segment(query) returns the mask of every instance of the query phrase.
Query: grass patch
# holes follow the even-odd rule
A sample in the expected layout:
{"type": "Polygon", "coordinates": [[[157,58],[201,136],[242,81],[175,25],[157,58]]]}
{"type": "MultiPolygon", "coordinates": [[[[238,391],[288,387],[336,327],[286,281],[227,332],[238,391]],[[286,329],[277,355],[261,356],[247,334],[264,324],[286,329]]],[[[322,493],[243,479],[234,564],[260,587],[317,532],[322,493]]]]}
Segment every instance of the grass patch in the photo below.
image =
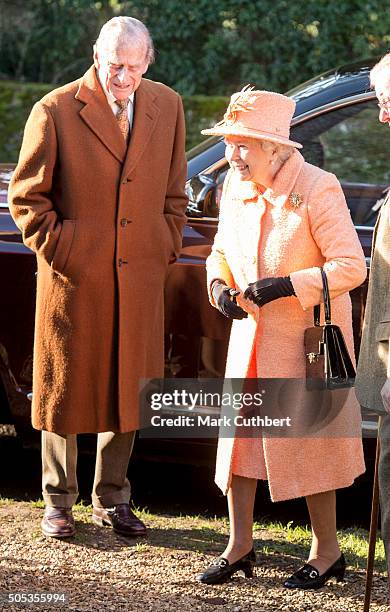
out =
{"type": "Polygon", "coordinates": [[[12,504],[18,503],[17,501],[11,498],[4,498],[0,496],[0,506],[6,506],[12,504]]]}
{"type": "MultiPolygon", "coordinates": [[[[81,513],[88,513],[92,511],[92,505],[88,504],[84,504],[83,502],[80,502],[72,506],[73,511],[81,513]]],[[[45,502],[42,500],[38,500],[36,501],[32,501],[30,502],[31,506],[35,508],[44,509],[45,507],[45,502]]],[[[9,500],[10,503],[18,503],[17,501],[13,500],[9,500]]],[[[1,504],[1,499],[0,502],[1,504]]]]}
{"type": "Polygon", "coordinates": [[[93,508],[91,504],[84,504],[83,502],[79,502],[73,506],[73,510],[79,513],[88,514],[92,513],[92,508],[93,508]]]}
{"type": "Polygon", "coordinates": [[[32,501],[30,502],[31,506],[35,508],[44,509],[45,505],[44,501],[42,500],[35,500],[37,501],[32,501]]]}
{"type": "MultiPolygon", "coordinates": [[[[148,522],[150,529],[150,542],[155,546],[167,549],[179,549],[210,554],[220,554],[223,550],[227,541],[228,529],[228,522],[226,518],[207,519],[198,515],[177,516],[154,514],[147,508],[134,508],[137,514],[148,522]]],[[[309,526],[295,525],[292,521],[285,524],[278,522],[266,520],[254,522],[255,549],[264,556],[275,557],[279,555],[295,557],[303,560],[307,555],[310,549],[311,539],[311,531],[309,526]]],[[[356,569],[365,570],[368,551],[368,531],[352,527],[338,531],[340,547],[346,556],[348,565],[356,569]]],[[[386,568],[385,553],[383,542],[378,535],[376,547],[375,566],[376,571],[385,572],[386,568]]],[[[77,518],[84,523],[91,522],[91,516],[92,506],[80,502],[73,507],[77,518]]],[[[13,507],[16,512],[18,504],[23,503],[9,498],[0,498],[0,507],[13,507]]],[[[30,501],[30,507],[44,509],[44,501],[30,501]]],[[[82,534],[81,541],[88,541],[88,534],[82,534]]],[[[142,542],[139,546],[145,546],[149,545],[142,542]]]]}
{"type": "Polygon", "coordinates": [[[157,516],[152,514],[147,507],[141,507],[135,506],[132,502],[131,504],[131,509],[139,516],[143,519],[148,520],[148,519],[153,520],[151,519],[156,518],[156,517],[157,516]]]}
{"type": "MultiPolygon", "coordinates": [[[[188,549],[202,552],[219,553],[225,546],[228,530],[228,521],[224,518],[205,519],[204,517],[187,515],[178,517],[155,515],[147,510],[147,519],[151,522],[151,529],[162,530],[168,528],[177,532],[177,537],[188,549]]],[[[309,526],[294,525],[293,521],[286,524],[266,520],[254,523],[256,549],[269,556],[281,555],[296,556],[303,559],[309,553],[311,542],[311,530],[309,526]]],[[[350,566],[357,569],[365,569],[368,551],[368,534],[366,530],[352,527],[338,531],[340,547],[347,557],[347,561],[350,566]]],[[[378,571],[385,572],[386,568],[384,545],[382,541],[378,536],[376,545],[375,566],[378,571]]]]}
{"type": "MultiPolygon", "coordinates": [[[[280,553],[294,555],[299,551],[305,554],[309,553],[311,541],[311,531],[309,526],[294,525],[292,521],[284,525],[279,522],[256,522],[254,525],[254,531],[266,530],[272,539],[272,543],[268,542],[262,547],[262,551],[266,554],[271,554],[280,553]]],[[[347,529],[338,530],[338,536],[340,547],[346,556],[348,564],[357,569],[364,569],[366,566],[368,551],[368,532],[363,529],[351,527],[347,529]]],[[[376,569],[382,572],[386,571],[386,565],[384,545],[380,537],[377,537],[375,556],[376,569]]]]}

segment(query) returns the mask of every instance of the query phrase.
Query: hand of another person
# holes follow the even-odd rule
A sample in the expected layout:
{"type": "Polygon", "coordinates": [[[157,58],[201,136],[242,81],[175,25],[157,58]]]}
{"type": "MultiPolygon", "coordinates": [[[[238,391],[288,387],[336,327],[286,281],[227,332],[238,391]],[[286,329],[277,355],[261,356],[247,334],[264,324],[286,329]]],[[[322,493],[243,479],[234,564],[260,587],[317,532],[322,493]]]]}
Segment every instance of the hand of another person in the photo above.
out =
{"type": "Polygon", "coordinates": [[[274,278],[268,278],[257,281],[253,283],[250,283],[244,294],[244,298],[248,299],[255,303],[257,306],[261,307],[270,302],[282,297],[287,297],[295,295],[293,286],[289,277],[276,277],[274,278]]]}
{"type": "Polygon", "coordinates": [[[384,408],[387,413],[390,413],[390,378],[387,378],[387,379],[381,390],[381,395],[384,408]]]}
{"type": "Polygon", "coordinates": [[[212,295],[219,311],[226,317],[230,319],[240,319],[247,318],[248,314],[239,306],[235,303],[234,299],[240,292],[229,287],[220,281],[215,281],[212,286],[212,295]]]}

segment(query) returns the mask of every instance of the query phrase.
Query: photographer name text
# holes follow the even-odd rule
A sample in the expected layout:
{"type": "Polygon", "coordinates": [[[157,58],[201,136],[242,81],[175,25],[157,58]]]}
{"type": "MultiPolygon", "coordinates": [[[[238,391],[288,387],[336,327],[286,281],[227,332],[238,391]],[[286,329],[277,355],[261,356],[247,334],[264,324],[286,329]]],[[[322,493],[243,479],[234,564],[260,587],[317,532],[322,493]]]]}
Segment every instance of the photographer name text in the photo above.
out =
{"type": "Polygon", "coordinates": [[[231,417],[225,415],[220,417],[215,417],[208,415],[181,415],[174,417],[167,417],[159,415],[154,415],[151,419],[151,426],[156,427],[233,427],[291,427],[291,417],[281,418],[271,418],[266,415],[260,417],[259,415],[247,417],[242,415],[238,415],[231,417]]]}

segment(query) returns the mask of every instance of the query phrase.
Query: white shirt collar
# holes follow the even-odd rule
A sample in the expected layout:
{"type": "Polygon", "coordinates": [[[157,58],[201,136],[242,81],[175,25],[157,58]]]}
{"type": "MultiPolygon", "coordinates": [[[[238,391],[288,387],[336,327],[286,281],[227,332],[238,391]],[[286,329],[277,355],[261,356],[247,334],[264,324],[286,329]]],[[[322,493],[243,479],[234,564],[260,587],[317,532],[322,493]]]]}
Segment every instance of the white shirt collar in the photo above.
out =
{"type": "MultiPolygon", "coordinates": [[[[115,116],[119,111],[119,107],[116,103],[116,100],[112,93],[107,90],[105,85],[103,81],[100,77],[99,71],[97,69],[97,75],[108,103],[115,116]]],[[[128,114],[130,125],[132,127],[133,120],[134,92],[129,96],[129,102],[128,109],[128,114]]]]}
{"type": "MultiPolygon", "coordinates": [[[[111,107],[116,106],[117,109],[118,107],[116,104],[116,100],[112,93],[108,91],[106,91],[106,89],[103,85],[103,90],[106,96],[108,102],[111,107]]],[[[134,104],[134,91],[129,97],[129,101],[133,104],[134,104]]]]}

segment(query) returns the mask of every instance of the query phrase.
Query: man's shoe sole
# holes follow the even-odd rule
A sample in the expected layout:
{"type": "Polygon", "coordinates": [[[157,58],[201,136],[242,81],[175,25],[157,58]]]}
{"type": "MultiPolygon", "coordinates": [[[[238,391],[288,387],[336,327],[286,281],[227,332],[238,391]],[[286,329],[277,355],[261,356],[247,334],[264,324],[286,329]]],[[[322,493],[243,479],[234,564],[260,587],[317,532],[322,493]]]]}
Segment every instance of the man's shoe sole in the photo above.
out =
{"type": "Polygon", "coordinates": [[[76,532],[76,530],[74,530],[68,534],[58,534],[46,532],[42,527],[41,529],[42,533],[45,537],[49,537],[59,539],[64,539],[69,538],[74,536],[76,532]]]}

